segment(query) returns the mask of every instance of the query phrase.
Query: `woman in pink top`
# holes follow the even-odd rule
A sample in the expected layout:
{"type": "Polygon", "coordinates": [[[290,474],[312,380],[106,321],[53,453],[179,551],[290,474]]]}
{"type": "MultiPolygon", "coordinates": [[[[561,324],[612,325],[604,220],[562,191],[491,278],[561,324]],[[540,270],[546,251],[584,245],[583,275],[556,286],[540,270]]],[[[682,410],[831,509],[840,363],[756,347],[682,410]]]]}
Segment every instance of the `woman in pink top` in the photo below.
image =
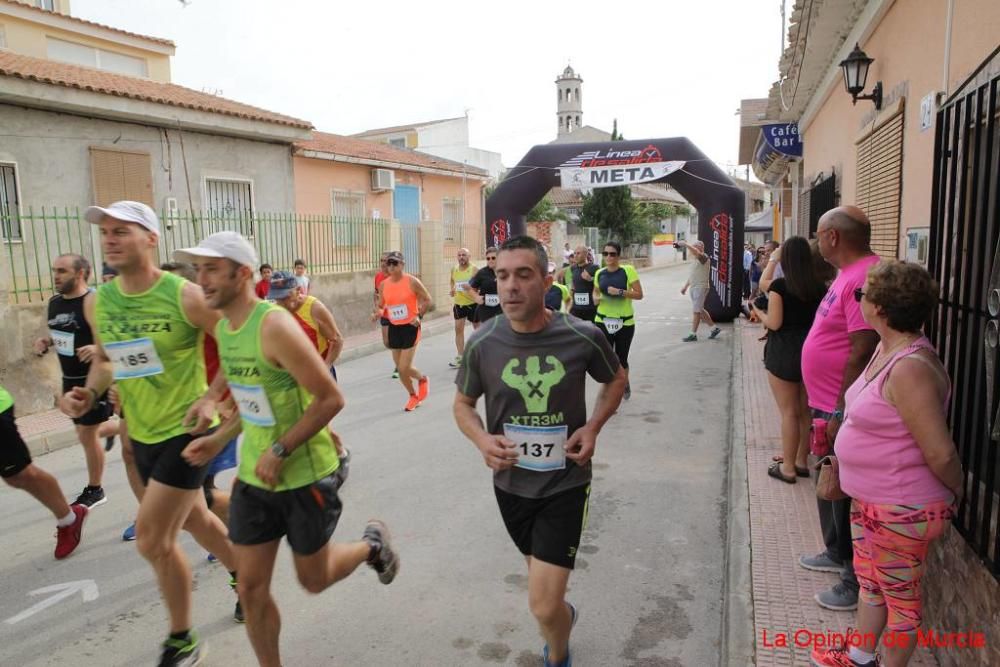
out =
{"type": "Polygon", "coordinates": [[[909,634],[909,641],[883,641],[883,665],[906,665],[916,645],[916,632],[921,622],[920,582],[929,545],[945,531],[963,494],[964,477],[945,417],[951,383],[933,348],[920,331],[937,303],[938,287],[926,270],[914,264],[894,260],[881,262],[870,269],[865,286],[854,291],[867,323],[875,329],[882,340],[867,368],[845,394],[845,417],[834,444],[839,464],[842,490],[853,498],[851,517],[855,569],[861,588],[856,631],[849,646],[812,652],[812,665],[844,667],[875,664],[875,652],[884,630],[895,640],[909,634]]]}

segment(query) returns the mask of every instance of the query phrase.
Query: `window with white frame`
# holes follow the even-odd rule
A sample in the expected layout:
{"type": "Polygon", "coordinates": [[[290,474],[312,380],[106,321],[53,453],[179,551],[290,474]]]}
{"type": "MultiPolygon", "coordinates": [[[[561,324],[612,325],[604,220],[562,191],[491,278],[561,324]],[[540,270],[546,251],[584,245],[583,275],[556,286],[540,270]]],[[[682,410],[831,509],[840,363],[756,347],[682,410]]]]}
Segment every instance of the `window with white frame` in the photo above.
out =
{"type": "Polygon", "coordinates": [[[249,238],[254,236],[253,214],[254,214],[252,182],[248,180],[215,178],[205,180],[205,200],[204,204],[209,220],[217,224],[219,229],[212,231],[227,230],[236,231],[249,238]]]}
{"type": "Polygon", "coordinates": [[[365,193],[352,191],[338,190],[332,190],[332,209],[334,221],[334,231],[335,235],[334,242],[338,245],[360,245],[360,227],[366,216],[366,210],[365,193]]]}
{"type": "Polygon", "coordinates": [[[20,218],[20,206],[16,176],[16,167],[12,164],[0,163],[0,232],[4,241],[18,241],[22,239],[22,234],[20,218]]]}
{"type": "Polygon", "coordinates": [[[85,66],[116,73],[140,77],[148,77],[147,60],[86,45],[49,37],[47,41],[47,54],[50,59],[77,65],[85,66]]]}
{"type": "Polygon", "coordinates": [[[462,200],[453,198],[444,198],[442,201],[442,217],[444,236],[445,241],[461,241],[462,210],[462,200]]]}

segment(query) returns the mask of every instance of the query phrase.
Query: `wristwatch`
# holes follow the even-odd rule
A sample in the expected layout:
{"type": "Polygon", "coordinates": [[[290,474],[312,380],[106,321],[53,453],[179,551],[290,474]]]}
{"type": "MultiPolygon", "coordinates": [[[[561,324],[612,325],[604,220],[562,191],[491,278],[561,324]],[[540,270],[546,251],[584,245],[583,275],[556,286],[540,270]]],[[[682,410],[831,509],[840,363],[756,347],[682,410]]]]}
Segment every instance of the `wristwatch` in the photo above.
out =
{"type": "Polygon", "coordinates": [[[843,410],[839,409],[835,409],[831,414],[832,418],[842,422],[844,418],[844,414],[843,410]]]}
{"type": "Polygon", "coordinates": [[[285,448],[286,447],[279,442],[276,442],[271,445],[270,449],[271,453],[277,457],[282,460],[286,459],[290,456],[291,452],[285,448]]]}

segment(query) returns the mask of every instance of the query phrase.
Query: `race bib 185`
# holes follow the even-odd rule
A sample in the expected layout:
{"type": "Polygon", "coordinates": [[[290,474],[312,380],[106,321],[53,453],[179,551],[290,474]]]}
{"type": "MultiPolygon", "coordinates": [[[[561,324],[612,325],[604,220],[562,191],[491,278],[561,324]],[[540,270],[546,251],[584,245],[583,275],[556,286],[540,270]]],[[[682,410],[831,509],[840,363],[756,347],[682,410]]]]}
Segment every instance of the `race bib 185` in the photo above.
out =
{"type": "Polygon", "coordinates": [[[113,376],[115,380],[129,379],[157,375],[165,371],[152,340],[148,338],[139,338],[134,340],[112,342],[104,345],[105,350],[110,358],[113,365],[113,376]]]}
{"type": "Polygon", "coordinates": [[[567,439],[567,426],[536,427],[504,424],[504,436],[516,444],[519,457],[516,467],[534,471],[547,471],[565,469],[566,463],[564,446],[567,439]]]}

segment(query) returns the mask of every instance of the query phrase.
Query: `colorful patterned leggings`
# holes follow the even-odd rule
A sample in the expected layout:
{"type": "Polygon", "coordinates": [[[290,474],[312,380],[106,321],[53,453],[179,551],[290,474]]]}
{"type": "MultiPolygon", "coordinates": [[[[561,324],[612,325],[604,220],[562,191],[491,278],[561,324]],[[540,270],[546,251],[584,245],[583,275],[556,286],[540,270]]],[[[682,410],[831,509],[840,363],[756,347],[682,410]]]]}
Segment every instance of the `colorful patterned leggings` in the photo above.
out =
{"type": "Polygon", "coordinates": [[[852,503],[850,519],[854,553],[854,568],[860,587],[860,601],[871,606],[888,606],[887,630],[898,632],[914,632],[921,624],[921,604],[920,583],[930,542],[941,536],[954,515],[954,505],[944,501],[913,505],[885,505],[864,503],[855,499],[852,503]]]}

